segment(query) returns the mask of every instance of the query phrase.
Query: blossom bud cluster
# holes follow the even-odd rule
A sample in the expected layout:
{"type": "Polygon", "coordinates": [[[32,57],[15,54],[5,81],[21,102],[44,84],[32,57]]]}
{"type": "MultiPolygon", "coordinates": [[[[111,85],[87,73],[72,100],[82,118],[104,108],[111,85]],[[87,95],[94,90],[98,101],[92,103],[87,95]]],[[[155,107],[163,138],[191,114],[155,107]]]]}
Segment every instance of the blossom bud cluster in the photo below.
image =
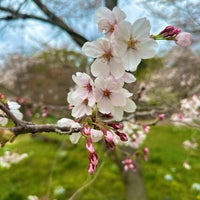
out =
{"type": "Polygon", "coordinates": [[[190,33],[186,32],[182,32],[181,29],[173,26],[169,26],[165,27],[158,35],[152,35],[150,36],[156,40],[173,40],[177,43],[176,44],[182,47],[189,47],[192,43],[192,35],[190,33]]]}

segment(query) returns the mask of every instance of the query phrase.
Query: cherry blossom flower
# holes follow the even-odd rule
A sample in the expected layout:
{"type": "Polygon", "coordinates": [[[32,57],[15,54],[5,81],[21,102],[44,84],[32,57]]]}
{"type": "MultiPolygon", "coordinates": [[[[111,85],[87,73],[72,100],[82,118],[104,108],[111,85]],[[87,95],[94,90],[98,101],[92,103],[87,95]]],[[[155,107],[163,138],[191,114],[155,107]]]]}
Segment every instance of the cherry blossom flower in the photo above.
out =
{"type": "Polygon", "coordinates": [[[67,99],[69,103],[72,107],[72,116],[78,118],[84,116],[86,113],[86,115],[90,115],[92,112],[92,107],[93,107],[95,103],[95,99],[93,91],[94,89],[94,85],[93,81],[90,76],[84,73],[77,72],[76,75],[73,75],[72,78],[77,85],[76,89],[71,91],[68,93],[68,97],[67,99]]]}
{"type": "Polygon", "coordinates": [[[7,102],[8,106],[9,109],[16,118],[20,120],[23,118],[23,114],[19,111],[19,108],[22,106],[20,105],[16,102],[12,101],[9,101],[7,102]]]}
{"type": "MultiPolygon", "coordinates": [[[[66,118],[63,118],[57,121],[57,126],[61,128],[64,127],[77,128],[81,128],[81,125],[77,122],[74,121],[74,120],[66,118]]],[[[78,143],[79,140],[81,136],[81,133],[79,132],[75,132],[77,133],[72,133],[69,137],[69,138],[71,142],[71,143],[75,144],[78,143]]]]}
{"type": "Polygon", "coordinates": [[[6,151],[3,156],[0,157],[0,167],[8,168],[14,163],[18,163],[29,156],[28,155],[27,153],[19,154],[15,152],[6,151]]]}
{"type": "Polygon", "coordinates": [[[189,47],[192,43],[192,35],[190,33],[186,32],[180,32],[175,38],[176,44],[182,47],[189,47]]]}
{"type": "Polygon", "coordinates": [[[120,22],[124,20],[126,16],[124,12],[120,9],[118,7],[114,7],[112,11],[107,8],[103,7],[100,7],[96,12],[94,17],[95,21],[98,25],[98,28],[99,32],[105,31],[104,32],[106,36],[110,36],[114,31],[117,27],[120,22]]]}
{"type": "Polygon", "coordinates": [[[141,61],[141,59],[145,59],[153,57],[155,54],[155,49],[157,46],[157,42],[150,38],[150,25],[149,21],[145,18],[144,18],[136,20],[132,25],[130,22],[126,22],[120,23],[119,28],[119,30],[115,32],[112,38],[112,43],[114,50],[114,54],[122,58],[122,62],[124,66],[125,70],[136,71],[137,67],[141,61]]]}
{"type": "Polygon", "coordinates": [[[191,168],[191,165],[186,161],[183,162],[183,167],[188,170],[192,169],[191,168]]]}
{"type": "Polygon", "coordinates": [[[98,108],[101,113],[111,113],[114,111],[114,107],[122,107],[126,106],[127,100],[127,98],[131,96],[132,94],[128,92],[129,91],[123,88],[122,88],[120,83],[113,81],[113,79],[107,78],[105,79],[101,78],[97,78],[95,81],[95,94],[97,105],[98,108]]]}
{"type": "Polygon", "coordinates": [[[79,118],[84,116],[85,115],[91,115],[92,113],[92,108],[95,102],[94,101],[92,105],[90,102],[91,102],[90,99],[86,98],[87,99],[82,99],[81,97],[73,98],[69,95],[71,94],[69,92],[68,98],[68,102],[75,107],[72,108],[72,116],[76,118],[79,118]]]}
{"type": "Polygon", "coordinates": [[[94,62],[92,63],[91,68],[91,73],[96,77],[102,76],[105,77],[109,75],[111,73],[114,77],[119,78],[125,73],[125,71],[123,67],[120,59],[113,54],[113,49],[109,40],[105,39],[98,39],[98,40],[90,42],[87,42],[83,45],[82,50],[87,56],[94,58],[96,58],[94,62]]]}
{"type": "Polygon", "coordinates": [[[72,75],[73,82],[74,81],[77,85],[78,87],[76,89],[76,93],[77,95],[82,97],[84,99],[90,97],[88,98],[93,98],[94,83],[92,79],[89,75],[85,73],[77,72],[76,75],[72,75]]]}

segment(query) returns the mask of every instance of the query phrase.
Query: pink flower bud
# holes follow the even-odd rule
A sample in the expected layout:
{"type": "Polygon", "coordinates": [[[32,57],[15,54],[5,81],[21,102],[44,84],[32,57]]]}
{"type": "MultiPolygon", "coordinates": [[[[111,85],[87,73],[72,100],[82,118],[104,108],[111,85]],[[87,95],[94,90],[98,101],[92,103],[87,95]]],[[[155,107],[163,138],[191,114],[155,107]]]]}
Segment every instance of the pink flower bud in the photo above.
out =
{"type": "Polygon", "coordinates": [[[143,157],[142,157],[144,161],[147,161],[148,159],[148,155],[143,155],[143,157]]]}
{"type": "Polygon", "coordinates": [[[119,129],[123,128],[123,124],[121,123],[108,123],[108,125],[115,129],[119,129]]]}
{"type": "Polygon", "coordinates": [[[105,135],[105,140],[108,142],[112,142],[113,140],[113,133],[110,131],[108,129],[104,135],[105,135]]]}
{"type": "Polygon", "coordinates": [[[124,167],[125,172],[126,171],[130,170],[135,171],[136,169],[136,165],[134,164],[132,159],[128,158],[127,158],[123,160],[122,163],[124,167]]]}
{"type": "Polygon", "coordinates": [[[0,93],[0,99],[4,99],[5,98],[4,94],[0,93]]]}
{"type": "Polygon", "coordinates": [[[44,108],[42,111],[42,117],[47,117],[49,115],[49,111],[48,108],[44,108]]]}
{"type": "Polygon", "coordinates": [[[189,47],[192,43],[192,35],[190,33],[186,32],[183,32],[179,33],[175,38],[177,46],[178,45],[182,47],[189,47]]]}
{"type": "Polygon", "coordinates": [[[178,28],[173,26],[167,26],[166,28],[159,33],[159,35],[161,35],[166,38],[173,37],[174,37],[181,32],[181,29],[178,28]]]}
{"type": "Polygon", "coordinates": [[[118,131],[114,132],[119,136],[121,141],[128,141],[128,138],[126,134],[122,132],[118,131]]]}
{"type": "Polygon", "coordinates": [[[160,121],[164,119],[165,118],[165,114],[159,114],[158,116],[158,120],[160,120],[160,121]]]}
{"type": "Polygon", "coordinates": [[[114,150],[115,148],[115,143],[113,141],[109,142],[106,141],[106,147],[110,150],[114,150]]]}
{"type": "Polygon", "coordinates": [[[91,131],[90,127],[87,125],[86,124],[83,128],[83,131],[85,135],[90,135],[90,131],[91,131]]]}
{"type": "Polygon", "coordinates": [[[95,153],[91,153],[89,157],[90,163],[91,163],[96,166],[97,166],[98,162],[98,155],[95,153]]]}
{"type": "Polygon", "coordinates": [[[96,166],[91,163],[89,163],[88,168],[88,173],[92,175],[92,173],[93,175],[96,169],[96,166]]]}
{"type": "Polygon", "coordinates": [[[149,153],[149,149],[150,148],[147,147],[143,148],[143,153],[146,155],[150,154],[149,153]]]}
{"type": "Polygon", "coordinates": [[[88,152],[92,154],[93,152],[94,154],[95,149],[94,151],[94,146],[91,140],[91,138],[88,138],[87,141],[86,146],[86,150],[87,148],[88,152]]]}
{"type": "Polygon", "coordinates": [[[150,126],[144,125],[142,127],[145,133],[148,133],[150,130],[150,126]]]}

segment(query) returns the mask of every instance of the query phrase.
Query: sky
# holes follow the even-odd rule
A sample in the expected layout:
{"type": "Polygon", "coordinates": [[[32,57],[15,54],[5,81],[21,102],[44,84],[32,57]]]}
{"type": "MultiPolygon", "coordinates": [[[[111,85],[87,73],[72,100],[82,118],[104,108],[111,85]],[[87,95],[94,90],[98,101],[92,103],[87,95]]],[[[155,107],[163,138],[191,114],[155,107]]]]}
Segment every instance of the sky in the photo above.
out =
{"type": "MultiPolygon", "coordinates": [[[[25,55],[29,55],[35,53],[36,53],[49,47],[61,48],[65,48],[79,50],[74,43],[69,43],[69,38],[60,29],[46,25],[45,23],[37,22],[32,20],[26,21],[14,21],[6,28],[6,32],[2,34],[2,30],[0,30],[0,65],[2,64],[5,57],[13,53],[20,53],[25,55]]],[[[152,26],[152,33],[157,33],[164,28],[167,24],[163,21],[155,18],[138,4],[141,0],[132,1],[131,5],[128,5],[121,0],[119,3],[119,7],[126,13],[128,21],[133,22],[137,19],[142,17],[146,17],[149,19],[152,26]]],[[[85,35],[85,37],[92,41],[97,34],[97,28],[94,24],[93,18],[87,19],[86,17],[87,23],[87,29],[83,29],[83,26],[78,27],[74,26],[80,33],[85,35]]],[[[165,43],[160,42],[160,50],[163,50],[165,43]]],[[[77,24],[75,20],[73,24],[77,24]]]]}

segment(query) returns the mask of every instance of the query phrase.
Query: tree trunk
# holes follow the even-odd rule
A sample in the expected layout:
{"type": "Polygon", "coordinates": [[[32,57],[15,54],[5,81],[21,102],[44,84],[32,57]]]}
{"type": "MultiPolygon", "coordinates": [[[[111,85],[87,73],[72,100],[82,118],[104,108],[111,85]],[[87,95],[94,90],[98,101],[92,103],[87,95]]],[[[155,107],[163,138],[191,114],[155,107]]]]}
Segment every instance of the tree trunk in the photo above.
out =
{"type": "Polygon", "coordinates": [[[109,156],[116,165],[118,166],[122,180],[124,184],[125,190],[125,199],[128,200],[148,200],[147,195],[141,169],[140,166],[139,161],[137,158],[135,163],[136,165],[136,171],[134,172],[130,170],[126,171],[125,172],[122,165],[122,161],[124,158],[122,154],[119,152],[126,152],[131,154],[134,153],[135,149],[134,151],[131,147],[125,147],[123,146],[119,148],[123,151],[119,151],[118,154],[116,151],[112,151],[108,153],[109,156]]]}
{"type": "Polygon", "coordinates": [[[118,0],[105,0],[105,6],[111,10],[116,6],[117,6],[118,0]]]}
{"type": "Polygon", "coordinates": [[[128,170],[130,171],[124,171],[124,169],[121,173],[123,182],[124,182],[125,190],[126,200],[146,200],[148,199],[147,196],[144,182],[140,166],[138,160],[136,163],[137,169],[135,172],[128,170]]]}

